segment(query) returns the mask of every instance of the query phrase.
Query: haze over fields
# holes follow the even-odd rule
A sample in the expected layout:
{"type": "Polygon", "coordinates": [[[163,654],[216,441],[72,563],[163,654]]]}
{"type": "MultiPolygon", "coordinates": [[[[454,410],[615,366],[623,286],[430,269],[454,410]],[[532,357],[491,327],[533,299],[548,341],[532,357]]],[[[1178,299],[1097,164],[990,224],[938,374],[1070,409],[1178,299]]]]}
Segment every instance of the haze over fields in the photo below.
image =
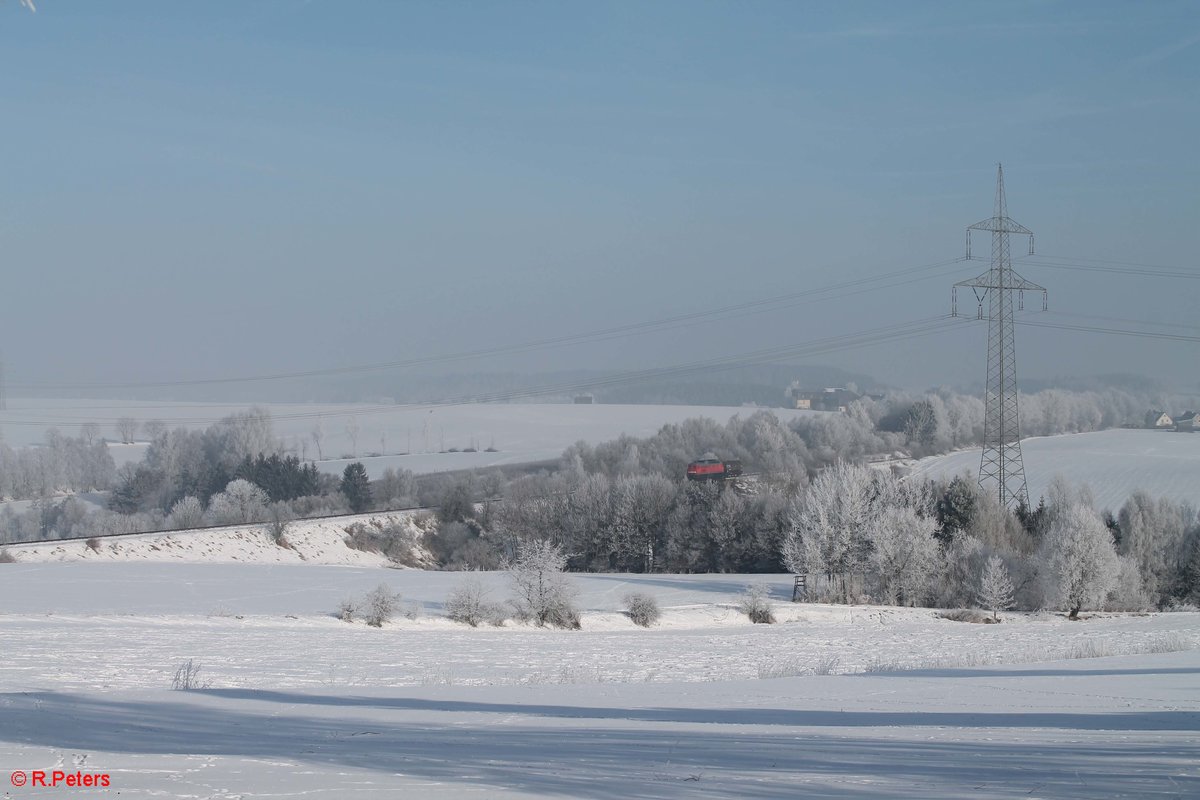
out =
{"type": "Polygon", "coordinates": [[[0,774],[6,799],[95,794],[142,800],[460,798],[710,799],[1200,798],[1200,441],[1199,304],[1200,3],[906,1],[413,2],[0,0],[0,721],[0,774]],[[1022,430],[1031,507],[1003,459],[993,481],[953,480],[1022,430]]]}

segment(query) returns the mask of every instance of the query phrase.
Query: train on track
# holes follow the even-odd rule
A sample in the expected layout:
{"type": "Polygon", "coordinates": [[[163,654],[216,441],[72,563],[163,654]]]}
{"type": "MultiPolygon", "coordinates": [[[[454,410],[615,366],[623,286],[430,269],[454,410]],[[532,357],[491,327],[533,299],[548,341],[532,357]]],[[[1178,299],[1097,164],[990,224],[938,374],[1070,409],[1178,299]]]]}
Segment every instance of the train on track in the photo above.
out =
{"type": "Polygon", "coordinates": [[[686,474],[687,480],[698,481],[718,481],[731,480],[743,475],[742,462],[736,459],[722,460],[712,453],[706,453],[700,458],[688,464],[686,474]]]}

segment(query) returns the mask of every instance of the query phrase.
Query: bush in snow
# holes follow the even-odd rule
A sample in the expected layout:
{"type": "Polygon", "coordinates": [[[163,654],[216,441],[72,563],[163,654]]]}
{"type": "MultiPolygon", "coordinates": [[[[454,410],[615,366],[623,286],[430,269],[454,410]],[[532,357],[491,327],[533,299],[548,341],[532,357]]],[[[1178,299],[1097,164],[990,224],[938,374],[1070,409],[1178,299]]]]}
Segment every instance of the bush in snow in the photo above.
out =
{"type": "Polygon", "coordinates": [[[200,679],[201,664],[190,659],[178,666],[172,681],[172,689],[181,691],[200,690],[209,688],[211,682],[200,679]]]}
{"type": "Polygon", "coordinates": [[[336,613],[339,619],[345,622],[352,622],[357,609],[357,603],[351,598],[347,598],[340,603],[336,613]]]}
{"type": "Polygon", "coordinates": [[[1002,558],[998,556],[990,556],[981,575],[977,599],[983,609],[993,611],[993,620],[998,620],[998,611],[1010,609],[1014,604],[1014,588],[1007,569],[1002,558]]]}
{"type": "Polygon", "coordinates": [[[291,547],[290,543],[286,540],[286,535],[291,526],[294,516],[290,507],[287,502],[282,501],[272,504],[269,509],[266,529],[272,540],[277,545],[283,547],[291,547]]]}
{"type": "Polygon", "coordinates": [[[550,542],[536,540],[518,543],[516,556],[506,565],[513,591],[512,602],[518,619],[533,622],[537,625],[576,629],[580,628],[580,615],[573,603],[574,590],[565,575],[566,557],[558,547],[550,542]]]}
{"type": "Polygon", "coordinates": [[[751,622],[758,624],[772,624],[776,621],[769,599],[769,587],[765,584],[760,583],[749,586],[741,598],[738,606],[739,610],[747,615],[751,622]]]}
{"type": "Polygon", "coordinates": [[[658,621],[662,615],[656,600],[653,596],[642,593],[632,593],[625,596],[623,600],[627,614],[634,623],[643,627],[649,627],[658,621]]]}
{"type": "Polygon", "coordinates": [[[479,579],[472,577],[461,582],[453,588],[447,597],[445,605],[446,615],[449,619],[476,627],[483,622],[498,624],[496,620],[503,617],[503,611],[495,604],[487,601],[487,590],[479,579]]]}
{"type": "Polygon", "coordinates": [[[380,584],[363,598],[361,605],[363,616],[366,623],[371,626],[380,627],[386,622],[390,621],[396,613],[400,605],[401,598],[399,594],[391,592],[385,584],[380,584]]]}
{"type": "Polygon", "coordinates": [[[16,563],[16,558],[6,549],[0,548],[0,563],[16,563]]]}
{"type": "Polygon", "coordinates": [[[421,560],[416,548],[413,536],[408,528],[399,524],[372,519],[369,523],[355,522],[346,528],[346,543],[348,547],[366,552],[378,553],[385,556],[394,563],[404,566],[415,567],[421,566],[421,560]]]}

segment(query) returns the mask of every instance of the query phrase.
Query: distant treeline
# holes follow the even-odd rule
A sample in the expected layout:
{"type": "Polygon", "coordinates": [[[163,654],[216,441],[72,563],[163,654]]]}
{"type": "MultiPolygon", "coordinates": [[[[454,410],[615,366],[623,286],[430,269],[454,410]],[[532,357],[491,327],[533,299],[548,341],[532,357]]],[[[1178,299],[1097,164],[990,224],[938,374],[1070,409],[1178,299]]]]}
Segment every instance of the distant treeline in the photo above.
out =
{"type": "MultiPolygon", "coordinates": [[[[970,604],[986,573],[1013,581],[1011,603],[1028,608],[1049,604],[1072,557],[1092,556],[1090,594],[1061,599],[1059,605],[1145,607],[1195,602],[1200,569],[1195,511],[1138,494],[1116,513],[1101,517],[1084,494],[1062,485],[1038,507],[1011,513],[962,478],[945,484],[903,479],[853,464],[896,452],[917,456],[980,443],[984,404],[977,398],[941,391],[853,402],[845,413],[806,414],[786,424],[775,413],[758,411],[722,424],[703,418],[665,426],[655,436],[568,447],[558,468],[511,479],[497,470],[418,481],[410,472],[392,470],[370,483],[361,464],[351,464],[339,481],[284,451],[264,410],[233,415],[203,431],[158,429],[141,463],[114,470],[101,442],[50,436],[47,447],[5,454],[4,486],[37,487],[40,497],[27,513],[4,512],[0,533],[7,541],[284,520],[306,516],[427,505],[438,505],[438,532],[424,544],[438,564],[447,568],[493,568],[524,540],[548,541],[562,547],[576,570],[804,573],[818,597],[903,603],[970,604]],[[732,487],[681,481],[687,463],[708,450],[741,461],[756,478],[732,487]],[[53,498],[50,491],[112,488],[108,510],[88,515],[79,500],[53,498]]],[[[1147,407],[1168,405],[1171,400],[1116,390],[1081,392],[1045,391],[1021,397],[1025,431],[1040,434],[1075,432],[1140,422],[1147,407]]]]}

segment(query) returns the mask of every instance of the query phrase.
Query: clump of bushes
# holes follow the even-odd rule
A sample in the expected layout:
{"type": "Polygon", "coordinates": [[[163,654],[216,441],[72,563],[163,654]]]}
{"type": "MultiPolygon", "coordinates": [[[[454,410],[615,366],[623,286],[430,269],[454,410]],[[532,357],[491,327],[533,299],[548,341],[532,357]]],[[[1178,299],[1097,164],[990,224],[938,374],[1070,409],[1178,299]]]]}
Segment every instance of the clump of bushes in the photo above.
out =
{"type": "Polygon", "coordinates": [[[657,602],[653,596],[643,593],[630,593],[623,598],[625,612],[634,623],[643,627],[649,627],[657,622],[661,616],[661,612],[657,602]]]}
{"type": "Polygon", "coordinates": [[[381,554],[394,563],[402,566],[415,567],[421,566],[421,559],[408,528],[394,522],[382,522],[372,519],[369,523],[356,522],[347,527],[345,540],[348,547],[362,551],[381,554]]]}
{"type": "Polygon", "coordinates": [[[769,587],[761,583],[750,585],[739,601],[738,607],[741,612],[746,614],[752,623],[759,624],[774,624],[776,620],[769,599],[769,587]]]}
{"type": "Polygon", "coordinates": [[[502,606],[488,601],[487,590],[478,578],[468,578],[453,588],[447,597],[445,605],[446,616],[453,621],[460,622],[476,627],[484,622],[498,627],[504,624],[505,614],[502,606]]]}
{"type": "Polygon", "coordinates": [[[0,548],[0,563],[16,563],[16,558],[5,548],[0,548]]]}
{"type": "Polygon", "coordinates": [[[953,609],[940,612],[936,615],[940,618],[952,621],[979,624],[989,624],[998,621],[977,610],[961,609],[953,609]]]}
{"type": "Polygon", "coordinates": [[[402,595],[394,592],[385,584],[382,583],[359,600],[347,599],[341,602],[335,612],[338,618],[346,622],[352,622],[359,617],[369,626],[382,627],[384,623],[391,621],[398,613],[409,619],[415,619],[419,613],[419,608],[414,604],[404,606],[402,595]]]}
{"type": "Polygon", "coordinates": [[[436,530],[424,534],[423,544],[444,570],[495,570],[502,566],[502,558],[499,548],[487,537],[477,521],[469,520],[465,522],[453,521],[441,521],[436,530]]]}

